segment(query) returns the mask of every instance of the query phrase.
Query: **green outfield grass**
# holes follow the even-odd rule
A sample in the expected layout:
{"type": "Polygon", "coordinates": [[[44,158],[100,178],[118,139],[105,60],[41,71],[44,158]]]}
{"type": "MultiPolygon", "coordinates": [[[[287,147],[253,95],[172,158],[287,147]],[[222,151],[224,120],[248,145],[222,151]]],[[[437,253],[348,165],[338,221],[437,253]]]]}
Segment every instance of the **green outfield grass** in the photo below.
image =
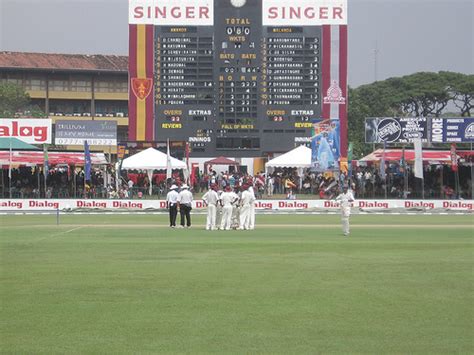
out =
{"type": "Polygon", "coordinates": [[[197,216],[191,229],[168,229],[164,215],[60,215],[60,225],[56,225],[56,215],[26,216],[0,216],[0,352],[29,354],[78,353],[307,353],[420,353],[473,353],[474,317],[474,216],[353,216],[351,236],[347,239],[341,235],[338,216],[280,215],[257,216],[257,230],[250,231],[208,232],[202,229],[204,216],[197,216]]]}

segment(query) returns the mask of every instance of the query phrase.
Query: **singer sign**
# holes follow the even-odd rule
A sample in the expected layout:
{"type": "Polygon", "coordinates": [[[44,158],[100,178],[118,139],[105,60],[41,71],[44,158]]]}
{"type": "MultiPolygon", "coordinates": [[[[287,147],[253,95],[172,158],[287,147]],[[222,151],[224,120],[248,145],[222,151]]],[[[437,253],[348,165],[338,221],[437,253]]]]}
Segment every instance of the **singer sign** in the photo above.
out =
{"type": "Polygon", "coordinates": [[[262,4],[263,8],[262,17],[262,22],[264,26],[310,26],[333,25],[347,25],[347,0],[303,0],[287,2],[283,2],[280,0],[265,0],[262,4]]]}
{"type": "Polygon", "coordinates": [[[52,140],[52,123],[51,119],[0,119],[0,138],[16,138],[26,143],[33,144],[51,144],[52,140]]]}
{"type": "Polygon", "coordinates": [[[164,26],[212,26],[214,18],[213,9],[213,0],[163,0],[159,1],[151,0],[130,0],[129,5],[129,24],[148,24],[164,26]]]}

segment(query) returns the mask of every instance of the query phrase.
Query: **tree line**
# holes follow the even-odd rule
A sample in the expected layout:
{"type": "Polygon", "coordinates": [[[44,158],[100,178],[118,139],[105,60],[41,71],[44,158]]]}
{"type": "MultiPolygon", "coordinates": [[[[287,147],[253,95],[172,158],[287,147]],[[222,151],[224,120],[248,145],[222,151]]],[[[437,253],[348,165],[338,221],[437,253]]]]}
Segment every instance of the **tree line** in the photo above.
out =
{"type": "Polygon", "coordinates": [[[349,100],[348,108],[349,136],[349,142],[353,142],[354,157],[358,158],[372,151],[372,145],[365,143],[365,128],[364,123],[366,117],[435,117],[452,116],[471,117],[474,104],[474,75],[469,75],[458,73],[441,71],[437,73],[429,72],[421,72],[401,77],[392,78],[353,88],[349,88],[348,92],[349,100]]]}
{"type": "MultiPolygon", "coordinates": [[[[349,141],[353,143],[354,158],[358,158],[372,151],[372,145],[365,143],[365,129],[364,122],[366,117],[430,117],[441,117],[445,115],[454,116],[471,117],[474,104],[474,75],[469,75],[458,73],[442,71],[437,73],[427,72],[421,72],[401,77],[392,78],[353,88],[349,87],[348,93],[349,101],[348,107],[349,141]],[[448,112],[447,108],[455,108],[455,112],[448,112]]],[[[28,110],[31,117],[46,117],[40,108],[32,104],[29,96],[22,87],[12,83],[0,83],[0,117],[14,117],[16,112],[28,110]]]]}

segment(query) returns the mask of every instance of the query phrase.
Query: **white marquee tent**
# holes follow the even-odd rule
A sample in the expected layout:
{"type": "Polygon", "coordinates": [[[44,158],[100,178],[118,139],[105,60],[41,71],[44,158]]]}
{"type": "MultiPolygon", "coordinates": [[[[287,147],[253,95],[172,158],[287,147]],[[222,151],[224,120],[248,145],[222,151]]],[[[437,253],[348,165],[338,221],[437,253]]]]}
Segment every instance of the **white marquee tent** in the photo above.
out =
{"type": "Polygon", "coordinates": [[[311,149],[303,145],[296,148],[269,161],[265,165],[266,175],[271,172],[276,168],[296,168],[299,176],[303,176],[303,170],[311,167],[311,149]]]}
{"type": "MultiPolygon", "coordinates": [[[[167,154],[161,152],[153,148],[149,148],[129,157],[123,160],[121,168],[123,170],[146,170],[147,172],[150,183],[150,188],[149,192],[151,196],[152,188],[152,179],[154,170],[166,170],[168,166],[167,160],[167,154]]],[[[186,163],[182,161],[172,157],[170,157],[170,163],[171,169],[178,169],[183,170],[186,175],[188,169],[186,163]]]]}

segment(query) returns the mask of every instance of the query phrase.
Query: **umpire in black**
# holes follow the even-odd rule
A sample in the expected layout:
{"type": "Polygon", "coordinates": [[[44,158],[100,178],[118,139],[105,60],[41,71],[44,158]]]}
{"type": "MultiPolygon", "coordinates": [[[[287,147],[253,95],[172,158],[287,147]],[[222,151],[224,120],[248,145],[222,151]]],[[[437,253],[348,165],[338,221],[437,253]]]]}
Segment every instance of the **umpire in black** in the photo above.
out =
{"type": "Polygon", "coordinates": [[[180,210],[180,221],[181,227],[185,227],[185,219],[186,221],[186,227],[191,227],[191,217],[190,213],[192,209],[192,205],[193,197],[192,193],[189,191],[189,187],[185,184],[181,185],[181,190],[178,196],[178,206],[180,210]]]}
{"type": "Polygon", "coordinates": [[[167,205],[168,210],[169,208],[170,227],[174,228],[176,227],[176,223],[178,208],[178,197],[179,195],[177,191],[178,187],[177,186],[173,184],[170,188],[170,190],[167,195],[166,199],[167,205]]]}

